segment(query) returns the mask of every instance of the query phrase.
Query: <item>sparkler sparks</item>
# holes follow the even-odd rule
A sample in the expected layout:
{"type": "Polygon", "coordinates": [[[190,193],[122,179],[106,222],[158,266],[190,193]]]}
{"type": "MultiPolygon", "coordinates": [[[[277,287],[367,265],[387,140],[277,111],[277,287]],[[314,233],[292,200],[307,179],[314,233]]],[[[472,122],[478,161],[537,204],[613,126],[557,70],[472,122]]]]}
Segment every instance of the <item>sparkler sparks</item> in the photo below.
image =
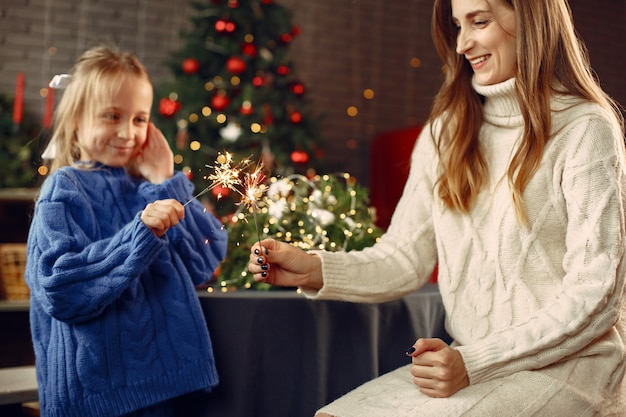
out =
{"type": "MultiPolygon", "coordinates": [[[[204,177],[211,183],[207,187],[193,197],[182,206],[186,206],[192,201],[214,188],[218,186],[232,190],[243,196],[242,192],[237,187],[241,185],[241,172],[250,165],[251,161],[250,159],[244,159],[239,164],[232,166],[233,162],[232,155],[226,151],[224,154],[220,153],[217,157],[215,162],[215,166],[206,166],[214,169],[214,173],[204,177]]],[[[221,199],[221,194],[217,196],[221,199]]]]}
{"type": "MultiPolygon", "coordinates": [[[[207,187],[193,197],[182,206],[186,206],[194,200],[210,190],[218,186],[231,190],[239,194],[241,199],[238,205],[246,205],[253,214],[259,245],[261,240],[260,230],[258,225],[257,216],[257,212],[261,199],[267,188],[263,182],[265,178],[263,171],[263,165],[260,161],[253,170],[244,172],[253,162],[248,158],[233,166],[233,159],[230,153],[226,152],[218,154],[214,166],[206,166],[213,169],[213,173],[205,177],[210,183],[207,187]],[[242,174],[244,178],[242,183],[242,174]]],[[[216,198],[221,199],[221,193],[216,198]]]]}
{"type": "Polygon", "coordinates": [[[245,173],[245,179],[243,185],[243,191],[241,194],[241,200],[239,204],[243,204],[252,210],[259,245],[260,247],[261,237],[257,217],[257,212],[261,199],[267,188],[263,183],[265,176],[262,170],[263,166],[260,162],[253,171],[245,173]]]}

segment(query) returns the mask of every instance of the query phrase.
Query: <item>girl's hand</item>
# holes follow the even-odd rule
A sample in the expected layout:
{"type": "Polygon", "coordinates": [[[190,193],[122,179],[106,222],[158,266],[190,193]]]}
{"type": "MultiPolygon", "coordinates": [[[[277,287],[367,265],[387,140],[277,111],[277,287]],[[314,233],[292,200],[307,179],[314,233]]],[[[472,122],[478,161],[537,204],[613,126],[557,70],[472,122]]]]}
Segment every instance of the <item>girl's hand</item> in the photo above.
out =
{"type": "Polygon", "coordinates": [[[469,386],[469,380],[462,356],[457,350],[452,348],[440,339],[418,339],[414,345],[407,351],[407,355],[412,357],[412,365],[409,372],[413,375],[413,381],[419,388],[420,392],[431,397],[438,398],[443,398],[451,396],[463,388],[469,386]]]}
{"type": "Polygon", "coordinates": [[[162,237],[170,228],[178,224],[180,220],[184,218],[184,208],[182,204],[176,200],[172,199],[168,199],[166,200],[158,200],[152,203],[149,203],[142,212],[140,216],[141,221],[158,237],[162,237]]]}
{"type": "Polygon", "coordinates": [[[174,172],[174,165],[173,154],[166,139],[160,130],[151,122],[148,127],[147,136],[146,140],[140,152],[135,159],[137,173],[152,183],[159,184],[173,176],[174,172]]]}
{"type": "Polygon", "coordinates": [[[252,246],[248,269],[253,274],[256,281],[263,282],[279,286],[297,286],[318,289],[322,287],[323,283],[321,267],[321,259],[316,255],[307,253],[301,249],[289,244],[271,239],[266,239],[252,246]]]}

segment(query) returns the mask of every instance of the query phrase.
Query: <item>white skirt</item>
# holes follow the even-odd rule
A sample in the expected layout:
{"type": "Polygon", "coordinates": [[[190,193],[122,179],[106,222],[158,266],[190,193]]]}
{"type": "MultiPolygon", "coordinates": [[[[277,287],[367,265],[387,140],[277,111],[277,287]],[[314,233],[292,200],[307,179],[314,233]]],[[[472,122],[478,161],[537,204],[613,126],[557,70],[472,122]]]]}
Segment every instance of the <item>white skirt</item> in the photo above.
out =
{"type": "MultiPolygon", "coordinates": [[[[617,386],[612,389],[607,386],[616,375],[599,372],[595,374],[592,358],[579,358],[556,364],[538,371],[523,371],[501,378],[469,386],[448,398],[432,398],[422,394],[414,384],[407,365],[364,384],[318,411],[338,417],[507,417],[513,416],[590,417],[626,416],[626,411],[620,404],[617,386]]],[[[621,380],[621,374],[617,376],[621,380]]]]}

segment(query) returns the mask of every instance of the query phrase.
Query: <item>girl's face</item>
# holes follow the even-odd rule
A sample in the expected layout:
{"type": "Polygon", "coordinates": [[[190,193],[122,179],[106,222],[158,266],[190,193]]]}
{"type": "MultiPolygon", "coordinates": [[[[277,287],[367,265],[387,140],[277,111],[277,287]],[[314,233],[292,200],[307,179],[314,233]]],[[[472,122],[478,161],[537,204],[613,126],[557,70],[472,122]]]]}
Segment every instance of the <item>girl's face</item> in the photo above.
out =
{"type": "Polygon", "coordinates": [[[451,0],[453,20],[458,27],[457,42],[457,53],[464,56],[469,62],[474,72],[476,82],[480,85],[490,85],[505,81],[515,76],[517,63],[516,58],[516,22],[514,10],[502,0],[496,0],[489,3],[485,0],[451,0]]]}
{"type": "Polygon", "coordinates": [[[105,100],[99,100],[94,107],[95,111],[93,115],[87,114],[80,119],[77,128],[77,136],[82,161],[98,162],[104,165],[114,167],[123,167],[138,154],[146,140],[153,95],[153,88],[147,79],[130,76],[124,76],[116,94],[105,100]]]}

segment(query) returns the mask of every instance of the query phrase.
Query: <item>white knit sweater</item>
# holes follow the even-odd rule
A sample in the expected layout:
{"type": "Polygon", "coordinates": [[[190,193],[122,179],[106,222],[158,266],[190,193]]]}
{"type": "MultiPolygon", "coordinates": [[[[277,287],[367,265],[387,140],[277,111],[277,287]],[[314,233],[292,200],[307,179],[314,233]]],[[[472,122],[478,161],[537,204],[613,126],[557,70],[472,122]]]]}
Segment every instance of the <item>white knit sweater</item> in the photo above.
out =
{"type": "Polygon", "coordinates": [[[382,302],[415,290],[427,282],[437,261],[439,265],[438,282],[446,312],[446,326],[464,360],[472,385],[507,376],[519,371],[540,369],[564,360],[598,354],[598,367],[607,367],[606,390],[611,391],[623,375],[625,349],[618,320],[623,298],[625,279],[625,236],[626,183],[623,134],[599,106],[564,97],[553,99],[553,137],[546,147],[540,167],[523,193],[530,225],[523,228],[517,221],[505,172],[523,131],[523,120],[513,93],[515,79],[500,84],[474,87],[484,98],[485,123],[480,132],[480,140],[490,171],[490,182],[467,215],[448,209],[435,197],[438,161],[429,124],[424,128],[412,156],[412,167],[405,189],[387,232],[378,244],[361,252],[341,253],[319,253],[323,263],[324,286],[318,293],[305,293],[312,298],[339,299],[361,302],[382,302]]]}

